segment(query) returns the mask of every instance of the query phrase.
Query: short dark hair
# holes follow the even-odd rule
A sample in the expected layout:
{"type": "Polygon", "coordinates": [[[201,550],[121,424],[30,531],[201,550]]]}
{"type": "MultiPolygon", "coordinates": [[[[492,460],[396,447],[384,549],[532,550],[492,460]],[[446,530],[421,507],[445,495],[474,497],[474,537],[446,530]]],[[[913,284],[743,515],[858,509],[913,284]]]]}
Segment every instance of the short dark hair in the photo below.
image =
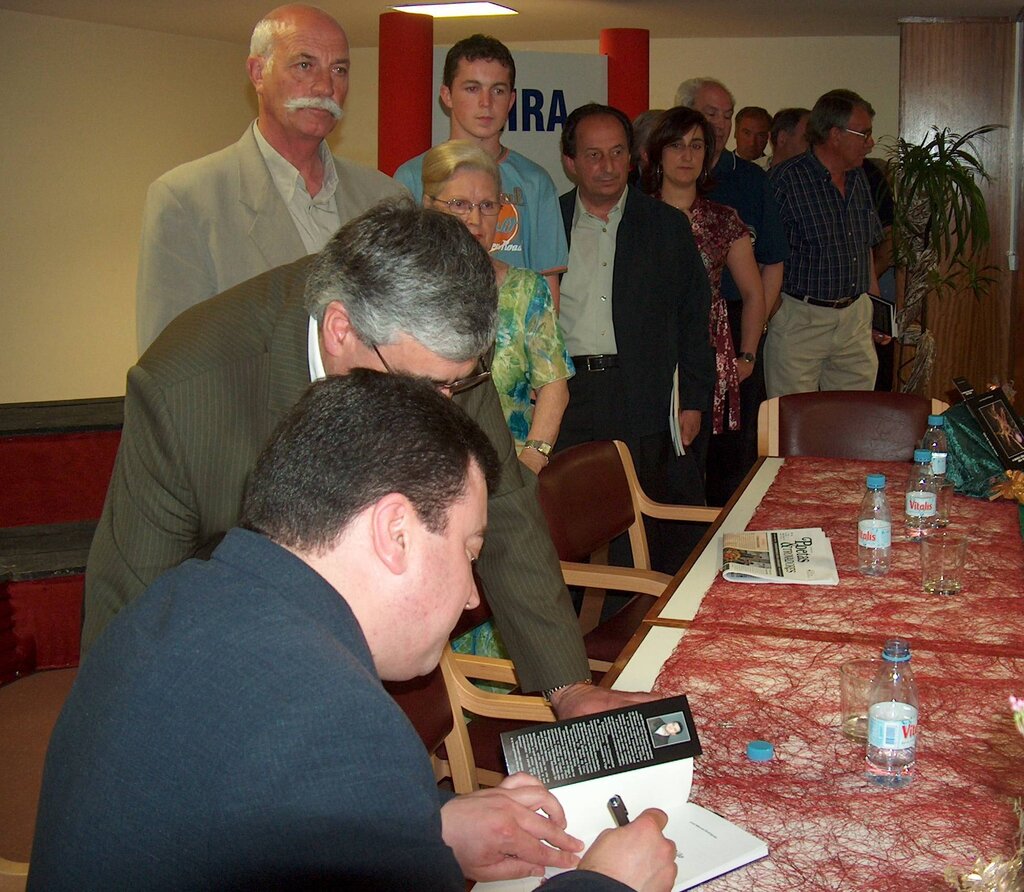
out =
{"type": "Polygon", "coordinates": [[[572,158],[576,158],[576,132],[580,123],[587,118],[602,115],[613,117],[622,125],[626,136],[626,149],[631,151],[633,140],[633,129],[631,121],[625,113],[615,107],[593,103],[588,103],[573,110],[566,120],[561,133],[561,150],[563,155],[572,158]]]}
{"type": "Polygon", "coordinates": [[[514,59],[506,46],[494,37],[481,34],[475,34],[459,41],[451,47],[446,56],[443,72],[443,84],[451,90],[460,60],[471,62],[480,60],[497,62],[509,70],[510,89],[515,89],[516,71],[514,59]]]}
{"type": "Polygon", "coordinates": [[[835,127],[842,129],[847,127],[854,108],[861,107],[873,118],[876,112],[869,103],[853,91],[842,89],[836,89],[823,94],[816,102],[810,113],[806,132],[809,145],[820,145],[827,141],[831,129],[835,127]]]}
{"type": "Polygon", "coordinates": [[[487,253],[457,217],[417,205],[408,198],[382,201],[340,228],[310,264],[304,294],[306,312],[322,323],[327,305],[336,300],[344,306],[357,337],[369,347],[395,343],[402,334],[409,335],[433,353],[450,361],[461,362],[481,356],[494,342],[498,309],[494,269],[487,253]]]}
{"type": "Polygon", "coordinates": [[[770,142],[774,147],[777,143],[780,132],[793,133],[802,117],[810,115],[810,110],[802,107],[788,107],[778,110],[772,119],[770,134],[770,142]]]}
{"type": "Polygon", "coordinates": [[[497,484],[500,463],[488,437],[464,411],[424,379],[354,368],[350,373],[315,382],[275,431],[257,461],[247,486],[240,524],[290,548],[319,553],[333,545],[355,515],[391,492],[406,496],[424,525],[435,534],[445,531],[451,506],[464,495],[471,462],[482,470],[490,495],[497,484]]]}
{"type": "Polygon", "coordinates": [[[741,120],[747,117],[751,117],[756,116],[768,121],[770,124],[772,117],[768,111],[762,107],[749,106],[741,109],[735,115],[734,122],[737,126],[741,120]]]}
{"type": "Polygon", "coordinates": [[[661,189],[663,174],[662,157],[665,147],[679,139],[696,127],[700,129],[705,145],[705,151],[702,169],[697,185],[699,194],[705,194],[711,188],[711,166],[715,151],[715,139],[714,132],[705,116],[695,109],[683,106],[677,106],[666,111],[657,122],[647,142],[648,165],[643,174],[641,186],[645,192],[652,194],[661,189]]]}

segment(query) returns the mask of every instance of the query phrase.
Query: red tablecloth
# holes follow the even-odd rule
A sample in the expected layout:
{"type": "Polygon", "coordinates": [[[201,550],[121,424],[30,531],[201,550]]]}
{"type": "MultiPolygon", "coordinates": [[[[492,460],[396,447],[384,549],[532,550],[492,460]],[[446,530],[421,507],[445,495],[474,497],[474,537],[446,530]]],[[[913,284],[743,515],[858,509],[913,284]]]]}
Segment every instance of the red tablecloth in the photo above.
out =
{"type": "Polygon", "coordinates": [[[919,546],[911,541],[894,544],[890,575],[868,579],[857,574],[856,523],[866,473],[877,470],[887,475],[889,499],[897,534],[908,464],[880,462],[843,462],[814,458],[788,458],[748,525],[751,530],[810,527],[821,527],[831,540],[840,578],[838,587],[729,583],[719,576],[704,599],[694,623],[698,627],[784,629],[846,634],[875,642],[893,634],[908,638],[917,646],[932,644],[966,653],[1001,654],[1024,657],[1024,544],[1020,536],[1016,506],[1007,501],[988,502],[954,495],[949,531],[966,533],[971,539],[964,590],[956,598],[928,595],[921,590],[919,546]]]}
{"type": "Polygon", "coordinates": [[[951,529],[969,533],[973,542],[964,592],[954,599],[925,595],[920,589],[919,557],[914,543],[896,545],[891,574],[879,580],[856,574],[856,515],[868,470],[887,473],[894,516],[898,511],[908,465],[788,458],[747,529],[821,526],[831,539],[841,580],[837,587],[727,583],[719,577],[709,590],[692,625],[659,675],[656,690],[666,695],[688,694],[705,752],[697,761],[692,798],[769,841],[770,858],[709,884],[709,889],[908,890],[944,889],[943,872],[948,866],[964,871],[980,856],[1012,855],[1017,824],[1011,799],[1024,796],[1024,740],[1013,726],[1007,697],[1024,693],[1024,555],[1014,506],[955,497],[951,529]],[[839,732],[839,665],[846,660],[877,655],[883,639],[894,634],[910,638],[921,699],[920,738],[916,779],[900,791],[879,790],[864,774],[864,746],[845,739],[839,732]],[[748,762],[744,748],[754,738],[773,742],[777,758],[767,765],[748,762]]]}
{"type": "Polygon", "coordinates": [[[687,693],[705,754],[697,758],[692,799],[767,840],[770,858],[708,884],[714,890],[927,890],[946,888],[941,879],[946,866],[966,870],[980,856],[1012,855],[1017,824],[1011,799],[1024,796],[1024,741],[1013,725],[1007,698],[1024,685],[1024,659],[956,655],[916,648],[912,657],[921,699],[918,763],[914,782],[898,792],[879,789],[864,774],[864,746],[844,738],[839,731],[839,666],[844,660],[875,655],[874,647],[852,643],[778,638],[766,635],[691,629],[661,672],[656,689],[665,695],[687,693]],[[747,742],[765,738],[775,745],[776,759],[770,763],[752,763],[745,756],[747,742]]]}

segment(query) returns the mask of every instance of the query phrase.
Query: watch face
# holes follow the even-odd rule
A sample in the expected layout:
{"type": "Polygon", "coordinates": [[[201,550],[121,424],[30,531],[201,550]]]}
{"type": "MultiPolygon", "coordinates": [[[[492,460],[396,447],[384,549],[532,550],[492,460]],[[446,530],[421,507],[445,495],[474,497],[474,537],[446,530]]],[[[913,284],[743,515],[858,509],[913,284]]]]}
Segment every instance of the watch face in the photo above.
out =
{"type": "Polygon", "coordinates": [[[755,355],[751,353],[748,352],[740,354],[739,358],[747,362],[751,363],[755,361],[755,355]]]}

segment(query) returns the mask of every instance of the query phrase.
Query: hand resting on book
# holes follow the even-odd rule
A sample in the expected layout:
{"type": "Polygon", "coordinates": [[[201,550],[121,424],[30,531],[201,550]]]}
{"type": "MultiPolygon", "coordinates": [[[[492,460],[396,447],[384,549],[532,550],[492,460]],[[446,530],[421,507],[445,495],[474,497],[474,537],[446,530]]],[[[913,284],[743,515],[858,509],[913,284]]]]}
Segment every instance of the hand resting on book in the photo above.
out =
{"type": "Polygon", "coordinates": [[[571,868],[576,866],[583,843],[565,832],[566,823],[564,813],[558,801],[537,779],[520,771],[507,778],[497,787],[454,797],[441,808],[442,838],[452,849],[466,877],[480,881],[490,881],[544,875],[545,867],[571,868]]]}

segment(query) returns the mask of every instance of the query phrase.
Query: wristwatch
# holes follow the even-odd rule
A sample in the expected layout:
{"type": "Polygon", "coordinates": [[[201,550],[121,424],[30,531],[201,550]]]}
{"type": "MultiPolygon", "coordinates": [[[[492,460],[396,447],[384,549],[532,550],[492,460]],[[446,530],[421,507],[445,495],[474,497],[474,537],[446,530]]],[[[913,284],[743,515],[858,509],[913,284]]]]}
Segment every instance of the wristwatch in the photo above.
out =
{"type": "Polygon", "coordinates": [[[737,359],[749,363],[754,363],[756,359],[755,354],[749,352],[745,352],[737,355],[737,359]]]}
{"type": "Polygon", "coordinates": [[[527,439],[524,444],[524,448],[532,448],[538,452],[546,458],[549,458],[553,449],[553,445],[542,440],[532,439],[527,439]]]}

